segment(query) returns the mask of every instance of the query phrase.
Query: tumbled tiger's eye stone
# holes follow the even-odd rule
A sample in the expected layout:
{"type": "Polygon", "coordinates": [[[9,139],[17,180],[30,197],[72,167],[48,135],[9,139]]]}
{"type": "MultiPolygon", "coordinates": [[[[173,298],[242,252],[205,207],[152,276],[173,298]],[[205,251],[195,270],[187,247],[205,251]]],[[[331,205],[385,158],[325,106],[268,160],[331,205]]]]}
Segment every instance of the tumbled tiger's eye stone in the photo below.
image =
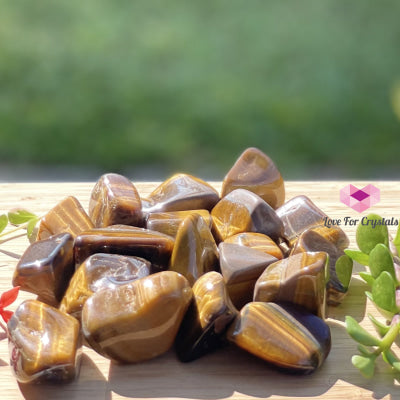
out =
{"type": "Polygon", "coordinates": [[[224,179],[222,185],[221,198],[234,190],[239,188],[248,190],[255,193],[268,203],[271,207],[275,209],[279,207],[284,203],[285,195],[285,191],[284,182],[279,171],[271,159],[265,154],[257,148],[248,148],[242,153],[224,179]]]}
{"type": "Polygon", "coordinates": [[[81,233],[75,240],[74,250],[75,258],[75,262],[78,266],[89,256],[96,253],[106,253],[135,256],[144,258],[152,263],[152,272],[167,269],[175,241],[171,237],[158,232],[136,227],[118,225],[105,228],[100,228],[94,229],[81,233]]]}
{"type": "Polygon", "coordinates": [[[166,352],[172,345],[184,315],[186,312],[192,298],[192,291],[188,282],[183,276],[173,271],[163,271],[124,285],[117,286],[112,289],[104,289],[93,294],[85,303],[82,313],[82,331],[87,341],[97,352],[114,361],[122,363],[133,363],[153,358],[166,352]]]}
{"type": "Polygon", "coordinates": [[[75,269],[73,254],[73,237],[68,233],[63,233],[51,237],[47,239],[34,242],[28,247],[20,259],[14,272],[13,279],[13,286],[21,286],[21,289],[38,295],[41,300],[52,305],[56,305],[62,298],[75,269]]]}
{"type": "Polygon", "coordinates": [[[70,233],[74,238],[83,231],[93,228],[93,224],[89,217],[77,199],[73,196],[69,196],[60,202],[48,212],[41,220],[38,227],[37,240],[47,239],[51,236],[61,233],[70,233]]]}
{"type": "Polygon", "coordinates": [[[222,275],[217,272],[213,271],[201,276],[195,283],[192,288],[194,297],[188,310],[183,320],[175,341],[175,346],[179,360],[186,362],[194,360],[222,346],[225,342],[224,336],[227,328],[237,314],[237,310],[233,305],[228,295],[222,275]]]}
{"type": "Polygon", "coordinates": [[[338,226],[334,226],[328,227],[324,225],[319,225],[312,227],[312,230],[320,235],[333,244],[337,248],[340,250],[344,250],[348,247],[350,242],[348,237],[344,231],[338,226]]]}
{"type": "Polygon", "coordinates": [[[171,256],[170,267],[169,269],[180,273],[188,280],[191,285],[203,274],[218,269],[218,250],[211,232],[203,218],[197,214],[192,214],[185,218],[178,230],[173,251],[171,256]]]}
{"type": "Polygon", "coordinates": [[[208,210],[187,210],[183,211],[176,211],[168,212],[152,213],[148,214],[146,225],[147,229],[154,230],[168,235],[172,237],[176,236],[179,226],[184,219],[188,216],[194,214],[198,214],[203,218],[210,230],[212,229],[212,219],[210,214],[208,210]]]}
{"type": "Polygon", "coordinates": [[[113,173],[109,173],[100,177],[93,188],[89,204],[89,215],[95,227],[106,227],[111,225],[120,224],[138,226],[142,226],[143,222],[142,220],[141,199],[133,183],[127,178],[121,175],[113,173]]]}
{"type": "Polygon", "coordinates": [[[283,226],[281,221],[271,206],[258,196],[250,191],[243,189],[236,189],[220,200],[211,213],[216,233],[220,240],[224,240],[230,236],[244,232],[256,232],[265,234],[271,237],[274,241],[278,241],[283,235],[283,226]]]}
{"type": "Polygon", "coordinates": [[[223,242],[219,244],[220,260],[220,269],[227,287],[228,292],[232,301],[236,308],[240,309],[245,304],[251,301],[253,297],[254,286],[257,280],[267,267],[278,260],[276,258],[268,254],[243,246],[223,242]]]}
{"type": "Polygon", "coordinates": [[[307,229],[314,227],[319,226],[324,236],[334,244],[340,248],[343,249],[347,247],[349,243],[348,239],[345,233],[337,226],[330,228],[323,229],[324,222],[324,218],[328,218],[326,214],[313,203],[308,197],[302,195],[292,198],[275,211],[283,223],[285,236],[289,241],[292,246],[299,236],[307,229]]]}
{"type": "Polygon", "coordinates": [[[176,174],[164,182],[159,186],[148,196],[147,201],[143,204],[148,206],[143,208],[145,213],[189,210],[202,209],[211,210],[219,199],[219,194],[213,187],[203,180],[187,174],[176,174]]]}
{"type": "Polygon", "coordinates": [[[272,239],[268,236],[260,233],[252,232],[244,232],[229,237],[225,239],[225,243],[231,243],[252,248],[253,249],[258,250],[271,255],[278,259],[282,259],[283,255],[281,250],[272,239]]]}
{"type": "Polygon", "coordinates": [[[278,261],[270,265],[261,275],[256,282],[254,292],[254,301],[271,302],[289,302],[303,307],[318,316],[324,318],[325,316],[325,295],[327,254],[323,252],[304,252],[278,261]]]}
{"type": "Polygon", "coordinates": [[[318,230],[314,230],[314,228],[310,228],[302,233],[296,242],[291,252],[291,255],[307,252],[326,252],[329,256],[329,279],[326,286],[326,300],[329,305],[338,305],[346,294],[347,290],[338,278],[336,272],[336,263],[340,256],[345,255],[344,251],[336,247],[333,243],[326,239],[318,233],[318,230]]]}
{"type": "Polygon", "coordinates": [[[253,302],[244,306],[240,313],[228,331],[228,338],[241,348],[288,372],[307,374],[312,372],[322,365],[331,350],[331,338],[329,326],[320,318],[299,307],[287,304],[281,304],[257,302],[253,302]]]}
{"type": "Polygon", "coordinates": [[[20,305],[8,322],[10,361],[11,369],[19,382],[28,383],[45,381],[68,382],[74,379],[79,373],[81,346],[79,323],[76,319],[46,304],[36,300],[27,300],[20,305]]]}
{"type": "Polygon", "coordinates": [[[93,293],[106,288],[114,288],[119,285],[129,283],[149,275],[151,264],[147,260],[137,257],[123,256],[115,254],[101,254],[95,254],[87,258],[79,267],[74,274],[66,291],[59,308],[60,310],[80,319],[83,306],[86,301],[93,293]]]}

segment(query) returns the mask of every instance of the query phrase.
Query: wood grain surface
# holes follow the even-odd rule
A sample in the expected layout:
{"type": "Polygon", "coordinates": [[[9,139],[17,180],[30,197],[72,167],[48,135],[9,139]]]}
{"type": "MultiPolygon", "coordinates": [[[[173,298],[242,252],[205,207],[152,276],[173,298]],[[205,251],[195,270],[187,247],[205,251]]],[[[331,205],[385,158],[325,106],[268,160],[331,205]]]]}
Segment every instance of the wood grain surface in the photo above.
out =
{"type": "MultiPolygon", "coordinates": [[[[378,362],[375,377],[371,380],[365,379],[351,364],[351,355],[357,352],[356,345],[348,336],[344,329],[344,316],[351,314],[369,330],[374,331],[365,315],[369,312],[379,317],[373,306],[366,302],[364,292],[367,287],[355,273],[352,280],[349,294],[341,306],[328,309],[328,321],[332,332],[332,350],[321,369],[309,376],[293,376],[280,373],[262,361],[232,346],[226,348],[191,363],[180,363],[172,351],[156,359],[141,364],[125,366],[114,365],[85,346],[79,379],[68,385],[19,385],[13,376],[9,364],[7,339],[0,340],[0,400],[24,399],[33,400],[82,399],[86,400],[115,399],[233,399],[268,398],[381,399],[400,398],[399,376],[395,376],[383,361],[378,362]]],[[[386,218],[398,218],[400,214],[400,182],[352,182],[360,188],[372,183],[381,189],[381,202],[360,215],[339,201],[339,190],[349,182],[288,182],[286,199],[305,193],[332,218],[343,218],[347,216],[360,219],[370,211],[375,212],[386,218]]],[[[25,208],[41,216],[59,201],[68,195],[75,195],[86,209],[93,183],[1,183],[0,188],[0,214],[16,207],[25,208]]],[[[0,293],[10,288],[12,275],[19,255],[23,253],[28,244],[25,238],[0,244],[0,293]]],[[[158,183],[135,183],[140,193],[145,197],[158,183]]],[[[355,226],[345,226],[344,229],[349,236],[354,249],[355,226]]],[[[10,309],[14,309],[20,302],[34,296],[21,291],[18,300],[10,309]]],[[[395,233],[396,227],[390,227],[391,234],[395,233]]],[[[215,187],[219,189],[221,184],[214,182],[215,187]]],[[[356,272],[360,271],[362,266],[356,266],[356,272]]]]}

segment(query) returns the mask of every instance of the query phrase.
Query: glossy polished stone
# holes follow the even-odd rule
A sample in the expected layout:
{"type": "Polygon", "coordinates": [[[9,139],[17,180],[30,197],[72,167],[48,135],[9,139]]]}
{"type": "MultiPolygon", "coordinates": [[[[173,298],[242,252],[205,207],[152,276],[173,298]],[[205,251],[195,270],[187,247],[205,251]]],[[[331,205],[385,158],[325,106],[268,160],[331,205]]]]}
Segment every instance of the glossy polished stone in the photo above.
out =
{"type": "Polygon", "coordinates": [[[345,255],[344,251],[335,246],[332,242],[328,240],[323,236],[319,234],[319,230],[315,230],[314,228],[310,228],[302,233],[296,242],[291,252],[291,255],[299,254],[305,252],[324,252],[328,254],[329,258],[329,279],[326,286],[326,300],[329,305],[339,305],[347,292],[347,288],[344,288],[337,276],[336,271],[336,263],[340,256],[345,255]]]}
{"type": "Polygon", "coordinates": [[[73,380],[79,373],[80,359],[80,347],[81,343],[79,323],[76,319],[48,305],[36,300],[28,300],[20,304],[8,323],[9,340],[10,364],[13,372],[19,382],[24,383],[36,383],[44,381],[51,381],[63,383],[73,380]]]}
{"type": "Polygon", "coordinates": [[[337,246],[342,249],[346,248],[349,243],[347,236],[342,230],[341,228],[337,227],[323,229],[324,219],[329,217],[311,201],[307,196],[302,195],[293,198],[288,201],[282,206],[275,211],[284,224],[284,233],[290,244],[292,246],[299,236],[307,229],[314,227],[319,226],[323,235],[337,246]]]}
{"type": "Polygon", "coordinates": [[[218,250],[212,234],[203,218],[197,214],[192,214],[185,218],[179,227],[175,242],[174,248],[171,257],[169,269],[180,273],[193,285],[198,278],[205,273],[218,269],[218,250]]]}
{"type": "Polygon", "coordinates": [[[40,221],[37,236],[37,240],[42,240],[54,235],[67,232],[71,234],[74,238],[82,232],[89,229],[93,228],[93,224],[89,217],[77,199],[73,196],[69,196],[60,202],[50,210],[47,213],[40,221]]]}
{"type": "Polygon", "coordinates": [[[254,301],[269,302],[289,302],[303,307],[318,316],[324,318],[325,316],[325,291],[327,268],[327,254],[323,252],[308,252],[294,255],[271,264],[261,275],[256,282],[254,292],[254,301]]]}
{"type": "Polygon", "coordinates": [[[208,210],[186,210],[184,211],[174,211],[168,212],[152,213],[148,214],[146,225],[146,228],[152,230],[160,232],[168,235],[172,237],[176,237],[179,226],[184,219],[188,216],[194,214],[198,214],[203,218],[210,230],[212,229],[212,219],[210,214],[208,210]]]}
{"type": "Polygon", "coordinates": [[[138,191],[130,180],[124,176],[113,173],[102,175],[95,185],[91,193],[89,205],[89,215],[95,227],[106,227],[111,225],[120,224],[136,226],[143,226],[143,221],[141,200],[138,191]]]}
{"type": "Polygon", "coordinates": [[[271,255],[278,259],[283,259],[283,254],[281,250],[273,240],[268,236],[260,233],[252,232],[244,232],[229,237],[225,239],[224,243],[231,243],[236,244],[254,249],[271,255]]]}
{"type": "Polygon", "coordinates": [[[237,160],[231,169],[226,175],[222,184],[221,197],[223,197],[234,190],[239,188],[248,190],[255,193],[268,203],[271,207],[275,209],[279,207],[284,203],[285,197],[285,188],[283,179],[279,171],[271,159],[265,154],[257,148],[247,148],[237,160]]]}
{"type": "Polygon", "coordinates": [[[219,199],[219,194],[213,187],[203,180],[187,174],[176,174],[164,182],[153,191],[148,197],[143,209],[144,213],[157,212],[178,211],[187,210],[202,209],[211,210],[219,199]]]}
{"type": "Polygon", "coordinates": [[[293,305],[258,302],[252,302],[243,307],[238,317],[228,330],[228,338],[238,346],[247,351],[281,369],[291,373],[306,374],[312,373],[323,364],[330,351],[331,345],[331,336],[329,327],[322,319],[301,308],[294,307],[293,305]]]}
{"type": "Polygon", "coordinates": [[[230,236],[244,232],[256,232],[265,234],[269,236],[275,241],[281,240],[283,234],[283,226],[281,221],[271,206],[258,196],[250,191],[243,189],[236,189],[220,200],[211,212],[213,220],[215,232],[219,239],[223,241],[230,236]]]}
{"type": "Polygon", "coordinates": [[[82,313],[82,331],[88,343],[100,354],[114,361],[121,363],[135,363],[156,357],[166,352],[172,345],[184,315],[192,299],[192,291],[188,282],[182,275],[172,271],[163,271],[135,281],[128,284],[118,286],[113,289],[105,289],[97,292],[86,301],[82,313]]]}
{"type": "Polygon", "coordinates": [[[175,346],[178,357],[181,361],[186,362],[194,360],[217,349],[225,344],[225,332],[229,325],[237,315],[237,311],[230,300],[223,277],[220,273],[213,271],[202,275],[195,283],[192,288],[194,297],[192,302],[183,320],[175,341],[175,346]]]}
{"type": "Polygon", "coordinates": [[[226,284],[229,295],[234,305],[239,309],[245,304],[252,301],[254,286],[257,280],[267,267],[278,260],[276,258],[268,254],[243,246],[223,242],[219,244],[220,260],[220,268],[226,284]]]}
{"type": "Polygon", "coordinates": [[[37,294],[42,301],[55,306],[62,298],[75,269],[73,254],[73,237],[68,233],[63,233],[44,240],[34,242],[29,246],[21,257],[15,269],[12,282],[14,286],[20,286],[22,290],[37,294]]]}
{"type": "Polygon", "coordinates": [[[74,274],[66,291],[59,308],[60,310],[80,319],[83,306],[87,299],[95,292],[108,288],[115,288],[116,286],[132,282],[138,279],[143,278],[149,275],[151,266],[150,262],[142,258],[112,254],[107,254],[99,253],[88,257],[79,267],[74,274]]]}
{"type": "Polygon", "coordinates": [[[117,225],[104,228],[99,228],[81,233],[75,240],[74,250],[75,258],[75,262],[78,266],[89,256],[96,253],[107,253],[134,256],[144,258],[152,263],[152,272],[159,271],[168,267],[170,258],[174,245],[174,239],[161,233],[141,228],[117,225]]]}
{"type": "Polygon", "coordinates": [[[349,247],[350,242],[348,237],[344,231],[338,226],[334,226],[328,227],[324,225],[319,225],[309,228],[330,242],[337,248],[340,250],[343,250],[349,247]]]}

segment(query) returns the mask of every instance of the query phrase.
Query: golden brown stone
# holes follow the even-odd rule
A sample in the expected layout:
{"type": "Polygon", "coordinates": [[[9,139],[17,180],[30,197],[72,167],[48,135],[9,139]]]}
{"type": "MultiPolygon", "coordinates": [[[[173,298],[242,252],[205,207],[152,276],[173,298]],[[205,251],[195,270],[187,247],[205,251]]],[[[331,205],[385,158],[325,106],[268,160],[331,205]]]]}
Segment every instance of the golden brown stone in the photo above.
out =
{"type": "Polygon", "coordinates": [[[184,315],[192,298],[192,291],[188,282],[183,276],[173,271],[163,271],[124,285],[117,286],[112,289],[105,289],[97,292],[86,301],[82,313],[82,331],[87,341],[97,352],[114,361],[124,363],[133,363],[153,358],[166,352],[172,345],[184,315]]]}
{"type": "Polygon", "coordinates": [[[63,233],[51,237],[47,239],[34,242],[28,247],[20,259],[14,272],[13,279],[13,286],[21,286],[21,289],[38,295],[42,301],[55,306],[62,298],[75,269],[73,254],[73,237],[68,233],[63,233]]]}
{"type": "Polygon", "coordinates": [[[167,269],[175,241],[171,237],[158,232],[136,227],[116,225],[105,228],[94,229],[81,233],[75,240],[74,250],[75,258],[75,262],[78,266],[89,256],[96,253],[106,253],[135,256],[144,258],[152,263],[152,272],[167,269]]]}
{"type": "Polygon", "coordinates": [[[271,264],[262,274],[258,279],[255,285],[254,294],[254,301],[271,302],[289,302],[303,307],[318,316],[324,318],[325,316],[325,290],[328,258],[326,253],[322,252],[306,252],[297,254],[271,264]]]}
{"type": "Polygon", "coordinates": [[[228,331],[228,338],[238,346],[276,366],[290,372],[306,374],[311,373],[321,366],[328,355],[331,347],[331,338],[329,326],[321,319],[303,309],[287,304],[281,304],[257,302],[252,302],[243,307],[239,315],[228,331]]]}
{"type": "Polygon", "coordinates": [[[171,257],[169,269],[180,273],[187,278],[191,286],[202,274],[218,269],[218,250],[211,232],[203,218],[197,214],[192,214],[185,218],[179,227],[175,242],[174,248],[171,257]]]}
{"type": "Polygon", "coordinates": [[[175,211],[201,209],[211,210],[219,199],[219,194],[213,187],[203,180],[187,174],[176,174],[164,182],[153,191],[148,197],[144,205],[148,205],[142,209],[145,213],[175,211]]]}
{"type": "Polygon", "coordinates": [[[296,242],[290,254],[293,255],[305,252],[324,252],[328,254],[329,266],[329,279],[326,286],[327,303],[330,305],[338,305],[346,294],[347,290],[338,278],[336,272],[336,263],[339,258],[345,254],[344,251],[335,246],[332,242],[328,240],[323,236],[318,233],[322,230],[313,228],[308,229],[302,233],[296,242]]]}
{"type": "Polygon", "coordinates": [[[269,236],[275,241],[279,241],[283,235],[283,226],[281,221],[271,206],[258,196],[250,191],[243,189],[236,189],[221,199],[213,209],[211,213],[213,220],[215,232],[219,239],[223,241],[230,236],[244,232],[256,232],[265,234],[269,236]]]}
{"type": "Polygon", "coordinates": [[[258,195],[274,209],[278,208],[284,203],[285,197],[285,191],[284,182],[279,171],[271,159],[265,154],[257,148],[247,148],[237,160],[231,169],[226,175],[222,184],[221,197],[223,197],[234,190],[239,188],[248,190],[258,195]]]}
{"type": "Polygon", "coordinates": [[[252,232],[244,232],[229,237],[225,239],[225,243],[231,243],[252,248],[253,249],[269,254],[278,259],[282,259],[283,255],[281,250],[273,240],[268,236],[260,233],[252,232]]]}
{"type": "Polygon", "coordinates": [[[201,276],[192,287],[194,298],[183,320],[175,341],[175,346],[179,360],[186,362],[194,360],[222,346],[225,342],[224,338],[226,330],[237,314],[237,311],[230,300],[222,275],[217,272],[213,271],[201,276]]]}
{"type": "Polygon", "coordinates": [[[87,299],[95,292],[108,288],[114,288],[119,285],[129,283],[149,275],[151,265],[148,261],[138,257],[123,256],[115,254],[105,254],[99,253],[88,257],[79,267],[74,274],[66,291],[59,308],[60,310],[80,319],[83,306],[87,299]]]}
{"type": "Polygon", "coordinates": [[[54,235],[67,232],[71,234],[74,238],[82,232],[89,229],[93,228],[93,224],[89,217],[77,199],[73,196],[69,196],[60,202],[47,213],[41,220],[38,227],[37,240],[46,239],[54,235]]]}
{"type": "Polygon", "coordinates": [[[333,244],[342,249],[347,248],[349,241],[346,235],[340,227],[336,226],[329,228],[324,226],[325,224],[324,219],[329,219],[329,217],[320,209],[306,196],[301,195],[293,198],[288,201],[282,206],[275,211],[283,223],[285,236],[288,240],[291,246],[292,246],[299,236],[307,229],[319,226],[320,233],[333,243],[333,244]]]}
{"type": "Polygon", "coordinates": [[[95,227],[106,227],[111,225],[120,224],[136,226],[143,226],[143,221],[141,200],[137,190],[131,181],[127,178],[121,175],[113,173],[102,175],[93,188],[89,204],[89,215],[95,227]]]}
{"type": "Polygon", "coordinates": [[[223,242],[219,244],[220,260],[220,268],[226,284],[228,292],[232,301],[236,308],[240,309],[243,305],[252,300],[253,296],[254,286],[257,280],[266,268],[271,264],[277,261],[276,258],[268,254],[243,246],[223,242]]]}
{"type": "Polygon", "coordinates": [[[183,211],[174,211],[168,212],[152,213],[148,214],[146,226],[148,229],[160,232],[168,235],[172,237],[176,236],[179,226],[184,219],[188,216],[194,214],[198,214],[203,218],[210,230],[212,229],[212,219],[210,214],[208,210],[187,210],[183,211]]]}
{"type": "Polygon", "coordinates": [[[8,322],[10,361],[11,369],[19,382],[28,383],[45,381],[68,382],[74,379],[79,374],[80,356],[80,329],[78,321],[74,318],[48,305],[36,300],[27,300],[20,305],[8,322]]]}

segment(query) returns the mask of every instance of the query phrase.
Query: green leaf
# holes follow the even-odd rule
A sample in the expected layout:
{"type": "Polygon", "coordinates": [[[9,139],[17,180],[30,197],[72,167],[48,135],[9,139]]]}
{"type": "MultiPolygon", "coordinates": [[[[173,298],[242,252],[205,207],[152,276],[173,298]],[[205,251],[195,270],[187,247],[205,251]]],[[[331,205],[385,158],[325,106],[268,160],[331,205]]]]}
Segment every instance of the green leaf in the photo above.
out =
{"type": "Polygon", "coordinates": [[[361,354],[365,356],[370,356],[374,353],[370,351],[366,346],[360,344],[359,343],[357,347],[361,354]]]}
{"type": "Polygon", "coordinates": [[[362,374],[367,378],[372,378],[374,374],[374,369],[376,356],[356,355],[352,357],[352,364],[359,369],[362,374]]]}
{"type": "Polygon", "coordinates": [[[386,335],[390,328],[391,327],[387,325],[378,321],[375,317],[370,314],[368,314],[369,319],[370,319],[374,326],[378,334],[382,337],[386,335]]]}
{"type": "Polygon", "coordinates": [[[394,353],[389,349],[382,352],[382,357],[385,362],[389,364],[396,370],[399,372],[400,372],[400,361],[394,353]]]}
{"type": "Polygon", "coordinates": [[[8,212],[8,217],[11,224],[16,225],[20,225],[29,221],[35,218],[39,218],[34,214],[29,212],[29,211],[21,209],[22,210],[17,210],[14,212],[8,212]]]}
{"type": "Polygon", "coordinates": [[[30,219],[29,221],[26,228],[27,230],[27,236],[30,238],[33,233],[34,229],[36,225],[39,220],[39,218],[37,217],[30,219]]]}
{"type": "Polygon", "coordinates": [[[394,313],[398,312],[395,295],[396,285],[394,280],[389,272],[384,271],[376,278],[374,283],[372,287],[372,298],[374,303],[379,307],[384,310],[394,313]]]}
{"type": "Polygon", "coordinates": [[[379,215],[370,213],[368,216],[362,218],[360,225],[358,225],[356,233],[356,241],[359,248],[363,253],[369,254],[374,249],[377,244],[381,243],[389,247],[388,230],[386,225],[382,223],[382,219],[379,215]]]}
{"type": "Polygon", "coordinates": [[[381,341],[373,336],[362,327],[359,324],[354,318],[350,316],[346,316],[345,321],[347,331],[352,338],[359,343],[366,346],[380,346],[381,341]]]}
{"type": "Polygon", "coordinates": [[[393,278],[396,282],[396,277],[394,267],[393,258],[390,251],[388,247],[383,244],[379,243],[374,248],[370,253],[369,258],[369,266],[371,273],[374,278],[377,278],[383,271],[387,271],[393,278]]]}
{"type": "Polygon", "coordinates": [[[400,253],[400,224],[399,227],[398,227],[396,235],[393,241],[393,243],[395,246],[398,252],[399,255],[400,253]]]}
{"type": "Polygon", "coordinates": [[[372,287],[373,284],[375,280],[372,276],[372,275],[366,272],[359,272],[360,277],[369,285],[372,287]]]}
{"type": "Polygon", "coordinates": [[[5,229],[8,224],[8,219],[7,215],[3,214],[4,215],[0,215],[0,233],[5,229]]]}
{"type": "Polygon", "coordinates": [[[354,261],[362,265],[367,266],[369,263],[369,255],[364,253],[361,251],[357,250],[345,249],[344,251],[346,255],[350,257],[354,261]]]}
{"type": "Polygon", "coordinates": [[[338,278],[342,284],[345,289],[347,289],[349,285],[351,279],[353,267],[353,262],[352,260],[349,256],[345,255],[341,255],[343,256],[339,257],[335,264],[336,274],[338,278]]]}

